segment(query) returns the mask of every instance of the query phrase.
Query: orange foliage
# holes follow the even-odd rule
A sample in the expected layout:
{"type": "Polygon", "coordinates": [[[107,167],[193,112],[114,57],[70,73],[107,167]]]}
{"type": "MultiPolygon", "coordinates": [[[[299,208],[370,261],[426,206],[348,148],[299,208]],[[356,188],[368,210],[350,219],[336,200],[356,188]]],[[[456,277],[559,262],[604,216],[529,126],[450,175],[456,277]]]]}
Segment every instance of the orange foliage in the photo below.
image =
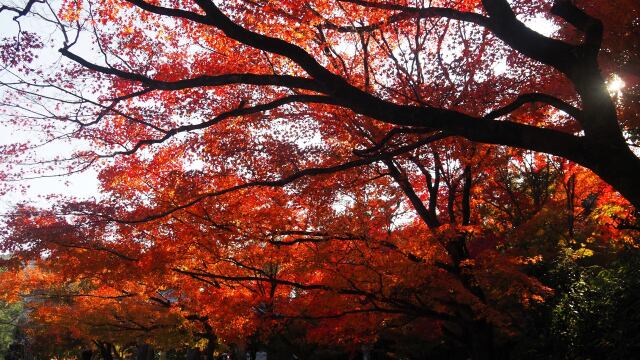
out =
{"type": "MultiPolygon", "coordinates": [[[[433,339],[453,330],[496,329],[497,337],[511,337],[528,308],[551,295],[553,291],[527,272],[531,264],[553,256],[559,243],[576,248],[634,242],[634,215],[627,200],[591,171],[565,159],[521,148],[545,151],[581,162],[583,158],[547,144],[564,138],[581,143],[581,95],[562,67],[546,65],[507,43],[496,27],[482,26],[487,12],[480,1],[433,1],[435,15],[420,15],[413,1],[223,1],[148,1],[63,1],[55,10],[63,58],[62,67],[45,74],[51,91],[75,98],[78,103],[51,96],[59,114],[48,117],[74,126],[67,137],[88,146],[68,157],[37,162],[36,177],[55,169],[73,172],[92,167],[98,171],[101,200],[60,199],[49,211],[20,205],[9,219],[0,250],[11,254],[0,277],[3,301],[23,300],[31,310],[32,332],[63,342],[66,334],[84,341],[98,339],[121,344],[135,339],[164,349],[191,346],[206,332],[228,343],[241,343],[252,335],[278,333],[294,319],[305,323],[307,341],[351,346],[374,343],[383,331],[419,331],[424,339],[433,339]],[[98,57],[82,53],[73,28],[98,47],[98,57]],[[554,100],[536,98],[506,111],[517,95],[547,92],[554,100]],[[527,135],[493,139],[491,134],[532,131],[546,141],[529,144],[527,135]],[[440,122],[429,124],[416,109],[427,109],[440,122]],[[492,123],[474,135],[465,129],[492,123]],[[407,110],[398,116],[385,108],[407,110]],[[476,19],[466,23],[455,16],[476,19]]],[[[544,0],[513,3],[513,10],[525,21],[541,14],[551,25],[559,23],[544,0]]],[[[36,126],[52,139],[59,129],[35,116],[15,116],[18,126],[36,126]]],[[[19,63],[38,66],[32,55],[44,45],[28,36],[19,63]]],[[[33,156],[29,145],[5,146],[3,161],[10,165],[12,155],[33,156]]],[[[564,25],[555,34],[566,41],[582,41],[564,25]]],[[[586,9],[609,14],[608,7],[584,0],[586,9]]],[[[606,35],[605,46],[613,49],[627,46],[606,35]]],[[[636,130],[631,120],[623,124],[627,133],[636,130]]],[[[594,159],[582,163],[602,171],[594,159]]]]}

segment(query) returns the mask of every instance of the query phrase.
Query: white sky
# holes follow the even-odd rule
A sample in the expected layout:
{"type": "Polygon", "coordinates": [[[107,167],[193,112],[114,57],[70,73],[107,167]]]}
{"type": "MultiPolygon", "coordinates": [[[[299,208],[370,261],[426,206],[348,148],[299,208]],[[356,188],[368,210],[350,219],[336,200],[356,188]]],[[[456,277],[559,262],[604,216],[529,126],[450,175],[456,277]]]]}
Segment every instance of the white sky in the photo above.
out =
{"type": "MultiPolygon", "coordinates": [[[[81,173],[68,176],[27,180],[15,184],[27,187],[25,191],[13,191],[0,196],[0,214],[6,214],[16,203],[27,202],[39,206],[49,206],[51,202],[43,197],[54,194],[86,198],[94,197],[98,192],[98,183],[96,171],[89,170],[81,173]]],[[[18,130],[9,123],[10,119],[4,114],[0,113],[0,145],[22,142],[33,139],[34,135],[30,133],[30,129],[22,129],[18,130]]],[[[17,36],[18,26],[12,19],[15,14],[11,12],[1,12],[0,17],[0,38],[17,36]]],[[[43,149],[43,156],[52,156],[69,153],[69,145],[62,143],[54,143],[43,149]]],[[[23,31],[34,31],[34,26],[42,27],[42,21],[36,24],[27,17],[22,17],[20,21],[23,31]]],[[[60,55],[56,52],[42,54],[40,61],[51,62],[56,61],[60,55]]],[[[10,76],[6,70],[0,67],[0,79],[7,80],[10,76]]],[[[0,86],[0,99],[5,94],[6,88],[0,86]]],[[[4,164],[0,164],[0,172],[5,171],[4,164]]]]}

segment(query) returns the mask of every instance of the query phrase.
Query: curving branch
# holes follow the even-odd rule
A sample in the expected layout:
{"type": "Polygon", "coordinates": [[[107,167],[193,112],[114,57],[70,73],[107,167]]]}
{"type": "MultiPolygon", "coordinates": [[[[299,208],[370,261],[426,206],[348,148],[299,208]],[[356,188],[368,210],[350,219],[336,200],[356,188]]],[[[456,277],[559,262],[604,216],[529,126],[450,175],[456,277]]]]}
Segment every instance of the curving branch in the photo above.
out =
{"type": "MultiPolygon", "coordinates": [[[[449,8],[441,7],[433,7],[419,8],[390,3],[385,3],[362,0],[338,0],[341,2],[351,3],[365,7],[396,11],[400,12],[393,15],[387,20],[387,23],[410,18],[445,18],[473,23],[485,27],[489,26],[489,18],[477,13],[461,11],[449,8]]],[[[367,29],[366,25],[365,27],[353,29],[354,30],[367,29]]],[[[369,27],[377,28],[380,25],[370,25],[369,27]]],[[[343,30],[352,30],[348,28],[343,30]]]]}
{"type": "Polygon", "coordinates": [[[436,228],[441,224],[426,207],[420,198],[416,193],[411,183],[406,175],[394,162],[390,157],[383,160],[383,162],[389,170],[391,176],[409,199],[414,208],[417,213],[428,226],[430,229],[436,228]]]}
{"type": "Polygon", "coordinates": [[[305,177],[330,174],[372,164],[381,160],[415,150],[433,141],[429,136],[413,143],[379,155],[366,158],[348,161],[334,166],[309,168],[295,172],[287,176],[273,180],[259,180],[238,185],[216,191],[205,193],[197,196],[192,200],[164,211],[138,219],[128,219],[116,218],[103,214],[98,214],[92,213],[79,215],[89,215],[98,216],[107,220],[123,224],[134,224],[147,222],[163,218],[181,210],[186,209],[195,205],[206,199],[217,197],[230,193],[246,189],[257,187],[283,187],[297,180],[305,177]]]}
{"type": "MultiPolygon", "coordinates": [[[[382,149],[386,145],[395,137],[402,134],[422,134],[426,132],[431,132],[427,129],[421,128],[394,128],[385,134],[383,138],[373,146],[365,149],[354,149],[353,152],[356,155],[361,156],[365,156],[376,152],[382,149]]],[[[440,132],[433,135],[431,137],[434,141],[443,139],[452,135],[444,132],[440,132]]]]}
{"type": "Polygon", "coordinates": [[[450,320],[454,318],[451,315],[420,306],[404,300],[390,298],[386,296],[362,289],[353,287],[349,288],[330,286],[326,284],[309,284],[300,282],[269,277],[242,275],[230,275],[216,274],[201,270],[192,270],[177,268],[171,269],[177,273],[199,279],[212,279],[216,281],[239,282],[253,282],[275,284],[308,291],[324,291],[331,292],[342,295],[354,295],[367,297],[369,303],[381,302],[395,307],[395,313],[428,317],[443,320],[450,320]]]}
{"type": "MultiPolygon", "coordinates": [[[[208,0],[197,0],[198,5],[204,10],[206,16],[194,13],[187,15],[185,11],[152,5],[142,0],[128,0],[133,4],[156,14],[181,17],[218,28],[231,38],[252,47],[289,58],[301,67],[326,89],[324,93],[339,100],[341,104],[357,113],[385,122],[397,125],[419,127],[449,131],[453,134],[478,142],[507,145],[539,151],[565,157],[584,165],[582,140],[577,137],[557,131],[505,121],[491,121],[478,119],[456,111],[427,107],[404,106],[380,99],[349,84],[342,78],[332,73],[323,67],[309,54],[301,48],[283,40],[259,34],[246,29],[235,23],[220,11],[214,3],[208,0]]],[[[547,50],[554,50],[555,45],[563,47],[563,51],[551,51],[552,55],[569,49],[570,45],[543,36],[527,28],[514,17],[515,27],[521,26],[526,38],[533,36],[537,42],[549,40],[554,45],[547,50]]],[[[501,28],[505,33],[509,30],[501,28]]]]}
{"type": "Polygon", "coordinates": [[[126,261],[133,262],[139,261],[139,259],[128,255],[123,254],[123,253],[111,248],[103,246],[98,245],[92,246],[88,246],[90,245],[85,246],[77,244],[66,243],[58,241],[52,240],[46,240],[49,242],[62,247],[69,248],[87,250],[92,250],[102,252],[106,252],[126,261]]]}
{"type": "Polygon", "coordinates": [[[486,120],[491,120],[508,114],[516,110],[527,103],[544,103],[552,106],[559,110],[564,112],[577,120],[581,120],[583,116],[582,110],[562,100],[547,94],[539,93],[526,93],[518,96],[514,101],[503,107],[491,111],[482,118],[486,120]]]}
{"type": "Polygon", "coordinates": [[[263,104],[247,107],[240,107],[223,113],[210,120],[195,124],[179,126],[170,130],[164,130],[164,136],[160,138],[140,140],[130,149],[111,153],[98,155],[99,158],[107,158],[122,155],[131,155],[135,153],[144,146],[162,143],[181,133],[204,129],[212,126],[230,118],[253,114],[274,109],[284,105],[297,102],[308,103],[313,103],[334,104],[335,101],[329,97],[317,95],[291,95],[263,104]]]}
{"type": "Polygon", "coordinates": [[[125,71],[110,67],[103,66],[92,63],[70,51],[68,47],[63,47],[59,51],[62,55],[87,68],[104,74],[116,76],[123,79],[137,82],[146,87],[159,90],[181,90],[199,87],[229,85],[234,84],[257,85],[268,85],[302,89],[323,92],[322,87],[312,79],[288,75],[277,75],[244,73],[215,75],[204,75],[192,78],[175,81],[164,81],[150,78],[144,75],[125,71]]]}
{"type": "Polygon", "coordinates": [[[29,0],[25,6],[21,9],[19,8],[6,5],[2,5],[0,8],[0,14],[4,11],[10,11],[16,13],[16,16],[13,17],[13,20],[17,20],[21,17],[26,15],[30,12],[33,5],[37,3],[45,3],[45,0],[29,0]]]}
{"type": "Polygon", "coordinates": [[[603,34],[603,25],[601,21],[589,15],[573,4],[573,1],[567,0],[555,0],[551,9],[551,13],[560,17],[585,34],[584,46],[596,56],[601,46],[603,34]]]}

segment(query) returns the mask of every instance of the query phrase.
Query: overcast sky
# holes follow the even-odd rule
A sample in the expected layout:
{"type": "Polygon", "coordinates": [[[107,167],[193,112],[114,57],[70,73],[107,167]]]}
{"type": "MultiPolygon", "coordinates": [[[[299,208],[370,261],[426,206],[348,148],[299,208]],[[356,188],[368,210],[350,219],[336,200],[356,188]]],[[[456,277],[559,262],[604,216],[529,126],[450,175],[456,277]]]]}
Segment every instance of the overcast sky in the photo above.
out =
{"type": "MultiPolygon", "coordinates": [[[[12,191],[0,197],[0,213],[5,213],[10,210],[12,206],[19,202],[26,202],[44,206],[50,205],[43,197],[53,194],[60,194],[74,196],[82,198],[92,197],[98,193],[98,183],[95,171],[90,170],[82,173],[69,176],[36,179],[20,181],[17,185],[24,185],[29,186],[25,192],[17,191],[12,191]]],[[[0,108],[0,145],[8,144],[30,140],[35,136],[31,129],[17,129],[9,124],[10,115],[4,114],[0,108]]],[[[18,34],[18,25],[12,19],[15,14],[7,11],[0,13],[0,38],[13,37],[18,34]]],[[[43,157],[55,156],[55,154],[64,154],[69,152],[69,144],[58,143],[42,149],[43,157]]],[[[34,31],[34,22],[27,17],[20,19],[22,31],[34,31]]],[[[44,62],[51,61],[56,61],[59,56],[57,52],[52,51],[49,59],[44,56],[39,59],[44,62]]],[[[10,75],[4,68],[4,63],[0,71],[0,80],[7,80],[10,75]]],[[[6,93],[6,87],[0,86],[0,100],[6,93]]],[[[6,170],[5,164],[0,163],[0,173],[6,170]]],[[[42,23],[38,22],[38,30],[42,30],[42,23]]]]}

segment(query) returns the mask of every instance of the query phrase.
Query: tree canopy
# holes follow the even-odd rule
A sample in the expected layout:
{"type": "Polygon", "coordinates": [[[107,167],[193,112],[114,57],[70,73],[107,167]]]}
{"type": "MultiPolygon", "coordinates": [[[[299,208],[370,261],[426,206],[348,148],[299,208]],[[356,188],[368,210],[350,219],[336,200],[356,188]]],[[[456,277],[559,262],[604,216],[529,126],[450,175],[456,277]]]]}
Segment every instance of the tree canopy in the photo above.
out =
{"type": "MultiPolygon", "coordinates": [[[[584,292],[622,294],[634,286],[631,261],[611,261],[636,250],[638,225],[635,208],[640,207],[640,161],[632,149],[638,146],[640,8],[635,0],[606,3],[594,1],[417,1],[311,0],[307,1],[117,0],[31,0],[0,7],[0,17],[14,20],[14,32],[0,42],[3,121],[14,131],[34,132],[2,146],[0,179],[5,193],[17,192],[22,180],[96,171],[100,187],[95,199],[51,196],[48,208],[24,202],[7,214],[0,249],[9,255],[0,274],[4,302],[19,302],[29,310],[24,331],[46,351],[55,352],[57,346],[91,346],[110,356],[116,347],[142,343],[160,349],[205,348],[209,357],[226,346],[270,346],[277,338],[292,352],[304,353],[310,344],[332,344],[351,351],[387,342],[416,358],[401,340],[414,338],[435,354],[442,351],[480,359],[496,359],[499,348],[519,352],[517,344],[548,314],[563,337],[581,345],[561,349],[567,354],[580,354],[588,344],[589,324],[566,309],[608,309],[611,320],[624,317],[584,292]],[[577,264],[571,279],[552,278],[569,262],[577,264]],[[593,273],[580,267],[598,265],[600,282],[587,277],[593,273]],[[304,342],[286,337],[301,332],[304,342]]],[[[639,297],[620,295],[629,304],[639,297]]]]}

